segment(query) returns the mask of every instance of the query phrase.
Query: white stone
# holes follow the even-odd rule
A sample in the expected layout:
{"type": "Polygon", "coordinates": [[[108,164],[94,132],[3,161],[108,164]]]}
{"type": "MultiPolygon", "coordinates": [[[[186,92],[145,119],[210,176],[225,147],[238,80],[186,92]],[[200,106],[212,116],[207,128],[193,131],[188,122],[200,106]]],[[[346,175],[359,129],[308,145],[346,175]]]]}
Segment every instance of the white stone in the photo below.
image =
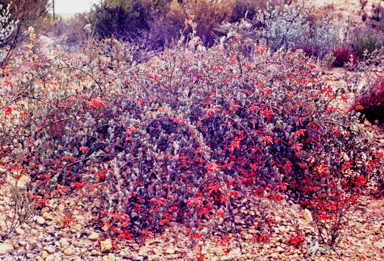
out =
{"type": "Polygon", "coordinates": [[[14,250],[14,248],[12,244],[0,243],[0,255],[3,255],[8,253],[9,252],[14,250]]]}
{"type": "Polygon", "coordinates": [[[111,239],[106,239],[108,240],[100,241],[100,246],[101,252],[106,252],[112,249],[112,244],[111,239]]]}

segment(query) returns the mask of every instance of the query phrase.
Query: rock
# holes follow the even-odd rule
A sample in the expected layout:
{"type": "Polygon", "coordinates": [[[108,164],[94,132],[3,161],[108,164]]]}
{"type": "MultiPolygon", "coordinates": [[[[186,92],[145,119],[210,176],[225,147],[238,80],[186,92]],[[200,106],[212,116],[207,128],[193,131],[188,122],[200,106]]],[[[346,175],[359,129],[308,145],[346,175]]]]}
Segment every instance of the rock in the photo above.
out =
{"type": "Polygon", "coordinates": [[[28,242],[28,244],[32,246],[36,244],[38,242],[34,239],[30,239],[28,242]]]}
{"type": "Polygon", "coordinates": [[[61,247],[64,248],[68,248],[69,244],[67,240],[68,239],[63,238],[62,237],[59,241],[61,247]]]}
{"type": "Polygon", "coordinates": [[[74,252],[72,248],[66,248],[64,251],[64,255],[69,256],[73,255],[74,252]]]}
{"type": "Polygon", "coordinates": [[[43,207],[40,212],[40,215],[43,216],[45,212],[46,213],[50,211],[51,210],[47,207],[43,207]]]}
{"type": "Polygon", "coordinates": [[[304,209],[302,213],[303,218],[309,223],[311,223],[313,220],[311,212],[307,209],[304,209]]]}
{"type": "Polygon", "coordinates": [[[31,253],[26,253],[26,257],[29,259],[36,259],[35,255],[31,253]]]}
{"type": "Polygon", "coordinates": [[[26,189],[29,184],[31,180],[31,179],[28,175],[24,175],[20,177],[17,183],[17,187],[20,189],[26,189]]]}
{"type": "Polygon", "coordinates": [[[292,210],[296,213],[299,213],[301,209],[300,210],[300,205],[296,204],[294,204],[289,208],[292,210]]]}
{"type": "Polygon", "coordinates": [[[14,248],[12,244],[2,243],[0,243],[0,255],[3,255],[8,253],[9,252],[14,250],[14,248]]]}
{"type": "Polygon", "coordinates": [[[278,258],[279,255],[276,253],[272,253],[270,256],[270,257],[276,259],[274,258],[278,258]]]}
{"type": "Polygon", "coordinates": [[[111,239],[107,239],[103,241],[100,241],[100,246],[101,252],[106,252],[112,249],[112,244],[111,239]]]}
{"type": "Polygon", "coordinates": [[[169,248],[164,252],[167,254],[175,254],[175,252],[176,252],[174,248],[169,248]]]}
{"type": "Polygon", "coordinates": [[[48,255],[48,252],[46,251],[42,251],[41,253],[41,257],[42,259],[46,259],[48,255]]]}
{"type": "Polygon", "coordinates": [[[28,244],[26,243],[28,242],[21,240],[19,241],[19,245],[20,245],[24,247],[28,244]]]}
{"type": "Polygon", "coordinates": [[[46,246],[44,249],[50,254],[56,253],[55,252],[55,251],[54,247],[50,246],[46,246]]]}
{"type": "Polygon", "coordinates": [[[134,219],[139,216],[136,212],[131,212],[131,218],[134,219]]]}
{"type": "Polygon", "coordinates": [[[250,234],[257,234],[258,231],[255,229],[249,229],[248,232],[250,234]]]}
{"type": "Polygon", "coordinates": [[[99,234],[95,232],[92,232],[88,237],[88,239],[95,241],[99,238],[99,234]]]}
{"type": "Polygon", "coordinates": [[[16,234],[21,235],[25,234],[24,233],[24,230],[20,227],[19,227],[15,230],[16,234]]]}
{"type": "Polygon", "coordinates": [[[3,174],[7,172],[6,169],[2,168],[0,168],[0,174],[3,174]]]}
{"type": "Polygon", "coordinates": [[[45,223],[45,219],[43,217],[39,216],[38,218],[37,216],[36,222],[37,224],[42,225],[45,223]]]}
{"type": "Polygon", "coordinates": [[[276,251],[280,252],[284,252],[285,251],[282,247],[278,246],[276,249],[276,251]]]}
{"type": "Polygon", "coordinates": [[[106,260],[109,261],[116,261],[116,258],[114,254],[113,253],[109,253],[109,255],[108,255],[106,260]]]}
{"type": "Polygon", "coordinates": [[[50,255],[44,260],[47,261],[61,261],[62,260],[60,256],[56,255],[50,255]]]}
{"type": "Polygon", "coordinates": [[[60,213],[64,212],[65,208],[65,206],[64,205],[61,205],[57,206],[57,211],[60,213]]]}
{"type": "Polygon", "coordinates": [[[384,239],[382,239],[373,243],[375,247],[382,249],[384,249],[384,239]]]}

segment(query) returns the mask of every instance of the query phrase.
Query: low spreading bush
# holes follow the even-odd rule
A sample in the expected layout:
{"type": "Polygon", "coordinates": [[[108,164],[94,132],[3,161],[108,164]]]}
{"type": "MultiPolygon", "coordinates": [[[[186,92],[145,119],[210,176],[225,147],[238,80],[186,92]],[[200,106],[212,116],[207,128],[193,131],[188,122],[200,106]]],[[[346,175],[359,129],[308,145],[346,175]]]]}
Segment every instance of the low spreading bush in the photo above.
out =
{"type": "MultiPolygon", "coordinates": [[[[198,44],[184,46],[181,42],[178,48],[166,51],[144,63],[127,63],[102,57],[88,63],[87,57],[69,55],[58,50],[53,53],[53,61],[35,72],[28,72],[12,77],[12,72],[7,71],[0,90],[1,104],[0,160],[5,162],[7,157],[14,157],[17,161],[7,167],[27,170],[37,186],[34,198],[40,201],[61,191],[63,186],[83,192],[90,199],[102,201],[102,208],[93,222],[96,228],[104,227],[105,236],[118,240],[137,238],[145,239],[160,231],[172,221],[185,222],[189,227],[191,244],[195,244],[213,235],[221,235],[221,244],[226,245],[239,234],[241,227],[236,225],[233,207],[239,200],[248,199],[257,209],[252,223],[246,224],[257,230],[254,241],[264,243],[268,241],[274,231],[271,207],[287,196],[311,211],[318,229],[319,240],[328,245],[336,245],[346,224],[346,218],[350,206],[356,203],[367,181],[379,167],[381,157],[370,144],[368,134],[361,126],[359,115],[355,111],[339,113],[337,102],[349,99],[344,89],[335,90],[330,87],[317,69],[301,51],[295,53],[281,49],[274,53],[254,43],[246,42],[254,48],[248,60],[243,57],[239,49],[245,42],[238,34],[220,38],[220,44],[207,49],[198,44]],[[206,221],[205,229],[200,229],[199,224],[206,221]]],[[[304,241],[300,238],[292,243],[304,241]]]]}

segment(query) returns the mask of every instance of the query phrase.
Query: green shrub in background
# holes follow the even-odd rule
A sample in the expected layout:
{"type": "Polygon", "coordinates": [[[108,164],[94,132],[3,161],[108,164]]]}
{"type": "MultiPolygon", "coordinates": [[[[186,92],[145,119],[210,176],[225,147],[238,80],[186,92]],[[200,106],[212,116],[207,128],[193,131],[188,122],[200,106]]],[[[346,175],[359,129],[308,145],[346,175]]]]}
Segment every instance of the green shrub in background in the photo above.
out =
{"type": "Polygon", "coordinates": [[[339,28],[332,14],[326,15],[322,15],[318,17],[314,16],[310,5],[304,1],[268,1],[264,11],[260,10],[257,16],[253,20],[253,24],[257,25],[257,37],[273,50],[276,50],[283,46],[286,48],[299,45],[306,46],[313,46],[316,51],[321,57],[326,54],[328,50],[338,42],[339,36],[339,28]]]}
{"type": "Polygon", "coordinates": [[[355,40],[353,44],[352,44],[355,52],[356,52],[360,59],[365,59],[367,55],[371,54],[374,51],[379,49],[384,46],[384,40],[382,36],[377,32],[371,29],[372,30],[365,28],[358,28],[355,32],[355,40]]]}
{"type": "Polygon", "coordinates": [[[109,38],[114,37],[120,39],[135,39],[139,36],[143,36],[143,31],[149,31],[149,22],[159,16],[163,15],[162,9],[166,8],[170,0],[141,0],[137,1],[127,0],[119,0],[115,1],[109,0],[102,0],[99,4],[95,4],[88,17],[91,23],[94,27],[95,33],[102,38],[109,38]]]}
{"type": "Polygon", "coordinates": [[[118,38],[126,37],[131,34],[136,33],[138,29],[146,28],[145,22],[138,11],[137,8],[137,4],[133,1],[130,0],[126,1],[115,1],[105,0],[100,3],[93,6],[93,10],[90,14],[89,18],[91,22],[94,26],[95,31],[100,37],[105,38],[115,37],[118,38]]]}

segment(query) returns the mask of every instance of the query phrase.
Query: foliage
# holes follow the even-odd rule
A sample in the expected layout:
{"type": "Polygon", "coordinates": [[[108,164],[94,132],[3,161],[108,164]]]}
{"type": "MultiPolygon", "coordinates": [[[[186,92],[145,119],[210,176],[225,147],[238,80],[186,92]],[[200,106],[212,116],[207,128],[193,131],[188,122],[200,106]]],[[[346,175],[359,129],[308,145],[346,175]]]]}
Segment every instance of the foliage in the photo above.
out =
{"type": "Polygon", "coordinates": [[[3,8],[3,5],[0,5],[1,14],[0,17],[0,26],[1,30],[0,41],[0,57],[1,61],[3,60],[3,56],[4,56],[6,52],[4,48],[3,42],[7,40],[6,39],[10,37],[13,32],[15,28],[15,23],[17,26],[17,21],[15,22],[14,20],[10,20],[11,15],[9,11],[10,9],[10,5],[6,5],[8,6],[3,8]]]}
{"type": "Polygon", "coordinates": [[[283,46],[286,48],[293,46],[311,46],[321,58],[327,53],[328,49],[338,42],[339,28],[332,13],[317,17],[311,14],[311,9],[309,5],[306,1],[297,1],[293,2],[289,5],[284,3],[269,1],[267,3],[266,10],[259,10],[259,14],[254,19],[254,23],[258,28],[259,38],[267,44],[273,51],[283,46]]]}
{"type": "Polygon", "coordinates": [[[1,235],[2,239],[6,239],[8,237],[19,227],[23,224],[28,222],[35,214],[35,203],[32,198],[33,190],[29,191],[26,187],[20,187],[18,184],[18,178],[12,183],[8,183],[9,191],[10,205],[3,211],[4,215],[3,216],[6,229],[1,235]]]}
{"type": "MultiPolygon", "coordinates": [[[[90,60],[84,55],[72,56],[59,50],[54,52],[52,62],[36,70],[11,77],[12,72],[6,70],[0,93],[1,106],[0,160],[4,162],[7,156],[22,155],[14,167],[25,169],[38,184],[36,197],[53,196],[64,186],[81,191],[92,200],[99,200],[103,209],[92,225],[105,228],[106,236],[119,240],[136,238],[145,239],[162,230],[172,221],[186,222],[192,246],[214,235],[220,234],[220,243],[226,246],[242,231],[236,224],[233,205],[245,199],[253,204],[257,210],[252,222],[245,225],[256,230],[254,242],[267,243],[274,231],[271,208],[284,198],[284,193],[311,211],[318,230],[319,239],[325,244],[334,245],[340,240],[350,206],[357,202],[366,182],[380,166],[381,158],[370,144],[371,137],[361,126],[359,115],[355,110],[346,113],[338,109],[339,102],[350,99],[346,92],[358,94],[357,85],[335,90],[328,85],[316,67],[303,53],[282,49],[273,52],[238,35],[231,34],[220,39],[218,44],[208,49],[197,42],[193,44],[179,42],[178,48],[167,50],[144,63],[122,61],[113,56],[100,56],[90,60]],[[247,44],[252,51],[247,59],[242,56],[241,47],[247,44]],[[209,220],[209,226],[200,231],[199,225],[203,219],[209,220]]],[[[115,39],[106,41],[105,53],[120,53],[122,45],[115,39]]]]}
{"type": "MultiPolygon", "coordinates": [[[[2,0],[0,3],[2,6],[6,6],[10,3],[10,12],[11,16],[14,21],[18,21],[13,32],[6,40],[1,42],[0,48],[8,50],[3,60],[2,59],[1,67],[4,68],[12,54],[15,49],[20,46],[21,43],[28,39],[28,27],[32,26],[36,29],[36,33],[38,33],[43,29],[44,25],[47,21],[48,17],[48,11],[50,7],[48,0],[2,0]]],[[[12,23],[11,21],[8,22],[12,23]]]]}
{"type": "Polygon", "coordinates": [[[351,51],[349,47],[342,45],[338,45],[340,46],[335,47],[333,51],[333,55],[335,58],[333,65],[335,67],[343,67],[347,64],[352,60],[353,62],[353,64],[357,64],[359,60],[358,56],[354,53],[351,51]]]}
{"type": "Polygon", "coordinates": [[[356,33],[355,40],[353,46],[354,50],[359,57],[359,59],[364,59],[372,53],[372,52],[381,48],[384,46],[384,42],[382,38],[379,34],[380,33],[373,31],[375,30],[370,30],[366,28],[361,28],[356,30],[355,35],[356,33]]]}
{"type": "MultiPolygon", "coordinates": [[[[235,6],[236,2],[235,0],[212,1],[202,0],[185,0],[180,3],[174,0],[169,7],[169,10],[166,15],[166,21],[170,21],[167,24],[175,29],[169,29],[178,32],[182,28],[186,27],[185,21],[191,16],[196,24],[196,35],[201,38],[204,44],[209,46],[213,44],[214,40],[214,36],[213,36],[215,25],[227,21],[231,18],[232,12],[235,6]]],[[[183,34],[187,35],[191,32],[188,28],[183,34]]]]}

